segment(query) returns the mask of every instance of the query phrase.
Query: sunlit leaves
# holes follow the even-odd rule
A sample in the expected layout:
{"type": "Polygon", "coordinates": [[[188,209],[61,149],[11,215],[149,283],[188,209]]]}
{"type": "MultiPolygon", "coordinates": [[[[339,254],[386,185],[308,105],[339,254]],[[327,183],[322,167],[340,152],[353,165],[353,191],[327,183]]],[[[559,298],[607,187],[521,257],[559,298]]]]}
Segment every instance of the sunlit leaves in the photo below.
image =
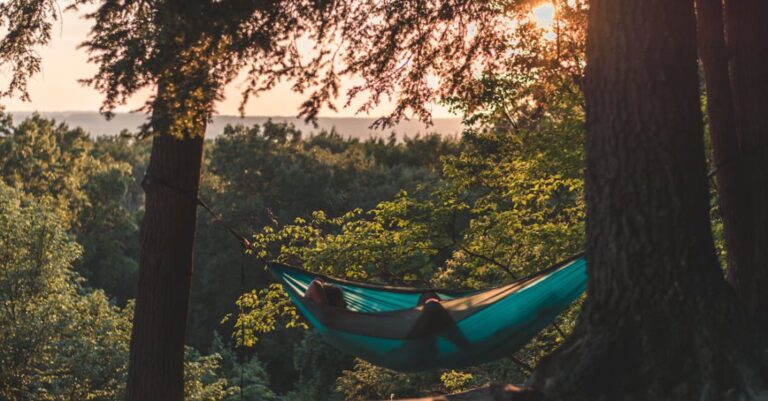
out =
{"type": "Polygon", "coordinates": [[[48,201],[33,202],[0,182],[0,295],[0,372],[0,398],[12,400],[57,400],[65,397],[106,400],[119,398],[123,391],[126,369],[128,340],[130,333],[131,307],[121,309],[111,306],[103,292],[84,293],[76,275],[71,271],[71,263],[80,256],[80,248],[71,241],[59,216],[52,212],[48,201]]]}
{"type": "Polygon", "coordinates": [[[461,391],[469,388],[478,386],[483,383],[476,383],[475,377],[470,373],[453,370],[450,370],[443,373],[440,378],[441,382],[448,392],[453,393],[461,391]]]}
{"type": "Polygon", "coordinates": [[[235,337],[239,346],[253,347],[260,333],[269,332],[276,329],[279,319],[282,327],[289,328],[301,328],[306,329],[307,325],[299,319],[298,313],[291,303],[287,295],[279,284],[272,284],[268,288],[258,291],[254,290],[241,296],[237,303],[242,312],[238,317],[235,327],[235,337]]]}
{"type": "Polygon", "coordinates": [[[337,382],[336,391],[342,394],[345,400],[356,401],[375,399],[393,399],[421,395],[425,396],[440,388],[433,388],[429,385],[439,380],[439,372],[428,372],[420,374],[405,374],[381,368],[356,358],[354,368],[343,371],[337,382]]]}
{"type": "Polygon", "coordinates": [[[230,385],[226,378],[219,377],[215,374],[220,368],[221,361],[222,357],[218,354],[214,354],[207,356],[201,356],[198,352],[191,348],[187,347],[185,351],[184,378],[185,382],[184,389],[184,399],[192,401],[217,401],[226,399],[235,396],[238,392],[238,388],[230,385]]]}
{"type": "MultiPolygon", "coordinates": [[[[0,343],[0,400],[49,401],[66,399],[116,401],[124,398],[133,305],[130,301],[124,309],[114,306],[102,291],[90,291],[82,286],[83,281],[72,269],[72,264],[81,254],[81,248],[72,241],[60,216],[53,212],[53,200],[44,198],[34,198],[12,189],[0,182],[0,343]]],[[[231,369],[225,373],[225,364],[234,365],[232,353],[220,343],[213,354],[204,356],[188,348],[185,363],[185,394],[188,400],[210,401],[231,400],[238,392],[231,369]]],[[[252,358],[245,365],[246,392],[262,399],[270,399],[273,395],[265,386],[266,379],[257,359],[252,358]]]]}
{"type": "Polygon", "coordinates": [[[84,256],[74,263],[76,270],[89,280],[88,284],[103,289],[123,302],[129,298],[133,291],[133,284],[128,282],[137,269],[135,244],[131,239],[139,232],[134,213],[138,209],[134,193],[133,206],[127,196],[134,179],[129,164],[117,160],[104,149],[111,139],[93,141],[84,130],[33,115],[14,125],[9,116],[4,116],[1,130],[6,133],[0,136],[0,179],[7,184],[23,191],[28,197],[47,202],[52,210],[76,237],[84,249],[84,256]]]}

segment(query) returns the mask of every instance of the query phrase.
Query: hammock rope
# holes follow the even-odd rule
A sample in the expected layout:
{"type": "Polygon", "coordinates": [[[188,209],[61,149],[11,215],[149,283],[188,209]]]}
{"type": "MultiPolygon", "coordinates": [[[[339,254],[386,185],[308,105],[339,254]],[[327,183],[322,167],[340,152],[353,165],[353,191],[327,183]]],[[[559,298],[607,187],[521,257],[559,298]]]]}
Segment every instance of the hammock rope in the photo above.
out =
{"type": "Polygon", "coordinates": [[[200,206],[212,217],[214,221],[222,227],[240,242],[246,250],[250,249],[251,245],[247,238],[235,228],[229,224],[204,201],[199,196],[195,191],[183,189],[170,183],[166,180],[150,173],[146,172],[142,180],[141,185],[145,190],[147,186],[156,183],[161,185],[178,193],[186,196],[193,200],[200,206]]]}
{"type": "MultiPolygon", "coordinates": [[[[244,397],[244,378],[245,356],[245,325],[241,323],[240,328],[240,345],[238,348],[238,357],[240,365],[239,379],[240,383],[239,388],[239,399],[242,401],[244,397]]],[[[240,270],[240,292],[242,295],[245,291],[245,272],[246,252],[245,250],[241,253],[240,270]]],[[[243,316],[243,309],[242,304],[238,305],[239,311],[239,315],[243,316]]]]}
{"type": "MultiPolygon", "coordinates": [[[[205,202],[201,199],[195,191],[186,190],[171,184],[164,179],[146,172],[141,182],[141,186],[146,190],[147,186],[156,183],[190,198],[200,206],[212,217],[214,222],[222,227],[231,235],[237,239],[243,248],[241,253],[240,268],[240,292],[244,294],[245,288],[245,267],[247,252],[251,247],[250,243],[244,235],[228,223],[205,202]]],[[[239,372],[239,399],[243,401],[244,397],[245,342],[245,328],[242,324],[239,331],[241,344],[237,349],[240,367],[239,372]]],[[[243,312],[242,306],[239,306],[239,312],[241,316],[243,312]]]]}

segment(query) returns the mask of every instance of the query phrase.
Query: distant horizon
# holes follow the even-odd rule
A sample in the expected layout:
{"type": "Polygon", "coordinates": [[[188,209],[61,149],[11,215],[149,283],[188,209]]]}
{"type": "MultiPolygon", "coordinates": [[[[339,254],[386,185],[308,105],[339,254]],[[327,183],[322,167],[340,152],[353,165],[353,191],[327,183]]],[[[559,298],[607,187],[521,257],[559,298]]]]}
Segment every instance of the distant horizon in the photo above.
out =
{"type": "MultiPolygon", "coordinates": [[[[251,118],[250,117],[260,118],[273,117],[279,118],[304,119],[297,114],[293,115],[267,114],[246,114],[242,116],[238,114],[224,114],[214,113],[213,117],[251,118]]],[[[26,110],[9,110],[7,109],[3,111],[10,114],[19,113],[81,113],[89,113],[102,115],[101,111],[95,110],[26,110]]],[[[360,115],[347,116],[343,115],[320,115],[316,118],[329,119],[368,119],[373,120],[385,117],[385,115],[380,116],[360,115]]],[[[463,120],[459,117],[438,116],[440,117],[433,117],[432,120],[463,120]]],[[[140,111],[116,111],[112,114],[140,114],[149,115],[140,111]]],[[[415,118],[404,118],[403,121],[420,121],[415,118]]]]}
{"type": "MultiPolygon", "coordinates": [[[[384,129],[371,129],[370,125],[379,117],[361,116],[318,116],[316,126],[297,116],[273,115],[249,115],[215,114],[206,128],[206,137],[214,138],[220,134],[226,125],[241,124],[247,126],[262,124],[268,120],[290,123],[305,134],[314,134],[324,131],[334,130],[344,137],[363,139],[388,136],[393,132],[399,140],[406,136],[410,137],[435,133],[445,136],[459,136],[464,129],[461,118],[441,117],[433,118],[431,127],[416,119],[403,120],[394,126],[384,129]]],[[[14,119],[27,117],[36,113],[44,117],[65,123],[71,127],[80,127],[94,136],[103,136],[116,135],[125,130],[133,133],[146,121],[148,114],[141,112],[115,112],[110,121],[97,111],[79,110],[52,111],[6,110],[14,119]]]]}

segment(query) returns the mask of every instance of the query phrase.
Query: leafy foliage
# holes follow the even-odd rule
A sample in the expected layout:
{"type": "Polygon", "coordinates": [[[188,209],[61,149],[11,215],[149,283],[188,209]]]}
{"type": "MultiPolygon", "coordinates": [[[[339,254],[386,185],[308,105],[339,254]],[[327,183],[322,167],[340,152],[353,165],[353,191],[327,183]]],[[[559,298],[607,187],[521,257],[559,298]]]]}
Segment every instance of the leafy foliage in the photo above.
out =
{"type": "MultiPolygon", "coordinates": [[[[242,386],[243,398],[247,400],[263,400],[267,401],[276,399],[275,395],[268,387],[268,377],[260,361],[255,357],[247,358],[247,360],[239,361],[233,349],[225,343],[219,335],[215,335],[214,340],[211,346],[211,351],[213,355],[219,355],[221,358],[221,365],[222,376],[226,378],[230,383],[240,385],[242,379],[242,386]]],[[[239,399],[239,387],[238,394],[229,396],[228,400],[232,400],[239,399]]]]}
{"type": "Polygon", "coordinates": [[[292,389],[286,394],[285,398],[294,401],[309,401],[323,399],[339,400],[343,398],[335,390],[337,378],[342,375],[342,371],[351,367],[353,362],[352,358],[339,352],[334,348],[323,341],[318,334],[311,331],[304,331],[303,336],[293,349],[293,365],[298,373],[296,383],[292,383],[292,389]]]}
{"type": "MultiPolygon", "coordinates": [[[[440,157],[458,154],[460,143],[433,135],[408,138],[402,142],[395,141],[394,136],[363,141],[342,138],[335,132],[322,133],[304,138],[293,127],[269,122],[261,127],[228,127],[224,135],[212,143],[206,156],[207,173],[203,185],[203,194],[226,218],[244,231],[304,216],[309,218],[318,209],[338,213],[358,207],[372,207],[404,188],[411,190],[438,181],[440,157]]],[[[43,203],[62,223],[62,227],[79,245],[79,255],[67,263],[79,273],[78,290],[87,294],[91,288],[104,289],[102,297],[123,304],[132,297],[135,280],[137,223],[142,215],[143,194],[139,184],[147,163],[148,141],[133,139],[129,136],[92,139],[82,131],[35,116],[16,124],[6,116],[0,144],[2,151],[2,181],[28,192],[18,194],[27,202],[43,203]]],[[[197,397],[206,385],[216,386],[217,379],[226,378],[230,384],[239,383],[239,362],[227,358],[224,345],[211,345],[214,329],[229,335],[230,325],[218,325],[223,316],[236,310],[236,302],[241,287],[237,266],[242,260],[240,249],[231,239],[208,215],[202,215],[191,317],[193,327],[189,341],[198,349],[220,354],[223,359],[209,358],[192,349],[188,353],[192,369],[209,372],[210,377],[195,384],[197,397]]],[[[324,362],[337,356],[336,352],[304,339],[303,333],[262,336],[254,355],[245,366],[247,384],[252,369],[254,386],[263,386],[262,390],[253,390],[259,399],[267,397],[270,387],[303,399],[316,398],[333,392],[335,379],[347,364],[324,362]],[[299,354],[326,373],[325,378],[316,377],[299,362],[299,354]],[[294,350],[296,340],[305,345],[294,350]],[[296,353],[297,361],[284,357],[296,353]],[[319,349],[326,357],[315,356],[319,349]]],[[[270,282],[257,259],[249,257],[245,259],[247,285],[256,287],[256,293],[270,282]]],[[[281,329],[285,321],[263,322],[281,329]]],[[[212,393],[227,397],[228,392],[211,389],[212,393]]],[[[283,292],[273,291],[270,295],[282,296],[283,292]]],[[[279,305],[271,300],[265,306],[279,305]]],[[[121,354],[114,361],[125,360],[121,354]]]]}
{"type": "Polygon", "coordinates": [[[379,368],[364,361],[357,360],[353,369],[344,371],[337,381],[337,391],[341,393],[346,400],[389,399],[430,394],[440,389],[435,384],[440,375],[434,372],[419,374],[405,374],[379,368]]]}
{"type": "MultiPolygon", "coordinates": [[[[3,344],[0,355],[0,398],[7,400],[59,400],[64,399],[123,400],[133,307],[130,301],[124,309],[112,305],[103,291],[89,291],[81,285],[83,281],[72,269],[72,264],[82,255],[82,248],[66,233],[67,226],[55,211],[55,201],[43,198],[36,199],[0,182],[0,311],[0,340],[3,344]]],[[[235,359],[234,353],[219,340],[213,347],[211,355],[203,355],[191,348],[187,349],[185,388],[186,399],[205,401],[234,400],[239,391],[240,366],[235,359]]],[[[266,386],[267,378],[257,358],[251,357],[243,368],[244,394],[248,400],[269,400],[275,398],[266,386]]]]}
{"type": "MultiPolygon", "coordinates": [[[[338,83],[335,77],[317,77],[312,70],[327,54],[308,58],[297,43],[307,40],[322,43],[335,39],[346,16],[336,2],[306,0],[300,1],[189,1],[126,2],[115,0],[103,0],[96,11],[88,15],[95,24],[84,46],[91,54],[91,61],[99,65],[98,73],[86,82],[105,94],[102,110],[108,113],[138,91],[149,87],[158,88],[143,109],[153,115],[146,131],[180,136],[202,136],[205,125],[212,115],[215,101],[221,99],[224,88],[242,72],[247,76],[243,98],[243,108],[249,96],[271,88],[281,80],[294,80],[297,90],[313,85],[323,78],[325,92],[333,93],[338,83]]],[[[88,0],[79,0],[76,4],[86,4],[88,0]]]]}
{"type": "Polygon", "coordinates": [[[399,1],[355,0],[334,2],[324,16],[324,32],[335,32],[336,36],[317,37],[313,52],[306,56],[314,61],[297,67],[315,80],[298,83],[297,88],[311,90],[310,98],[302,107],[302,114],[312,118],[324,104],[333,109],[338,93],[338,77],[344,75],[359,77],[358,83],[348,90],[345,106],[350,106],[353,99],[362,97],[361,112],[369,112],[384,99],[395,100],[393,112],[378,121],[378,125],[387,126],[410,115],[426,121],[431,119],[431,104],[453,98],[459,101],[458,109],[468,110],[467,116],[499,99],[512,103],[506,110],[510,116],[541,107],[547,102],[525,104],[529,94],[541,101],[552,90],[569,90],[575,84],[579,86],[584,65],[583,52],[587,2],[582,0],[558,0],[550,2],[555,8],[553,26],[540,26],[531,13],[540,2],[521,0],[482,2],[467,0],[439,1],[399,1]],[[548,91],[524,93],[527,89],[537,86],[548,91]]]}
{"type": "Polygon", "coordinates": [[[74,262],[77,271],[88,279],[91,286],[104,289],[111,295],[123,302],[132,297],[134,280],[137,269],[138,244],[136,238],[138,225],[135,202],[135,190],[131,200],[131,188],[136,186],[131,165],[135,160],[118,160],[100,149],[109,141],[103,140],[94,143],[82,129],[71,129],[66,125],[34,115],[18,124],[14,124],[9,116],[4,116],[1,131],[5,134],[0,137],[0,179],[36,199],[46,199],[84,248],[83,257],[74,262]]]}
{"type": "Polygon", "coordinates": [[[0,92],[0,96],[9,96],[20,95],[23,100],[30,100],[27,90],[27,85],[29,77],[39,72],[41,61],[39,54],[35,51],[35,47],[46,44],[50,41],[53,22],[60,17],[60,10],[55,0],[11,0],[0,3],[0,28],[3,32],[3,36],[0,40],[0,66],[8,66],[11,72],[11,78],[6,89],[0,92]]]}
{"type": "Polygon", "coordinates": [[[76,275],[70,269],[70,264],[80,256],[81,248],[70,240],[58,216],[43,204],[32,202],[22,194],[0,183],[0,247],[3,253],[0,264],[0,340],[3,344],[0,354],[0,395],[3,399],[18,400],[98,399],[105,400],[119,398],[124,385],[128,341],[130,333],[131,308],[120,309],[111,305],[101,291],[83,294],[76,275]]]}
{"type": "Polygon", "coordinates": [[[83,186],[88,173],[96,167],[97,161],[87,155],[92,144],[82,129],[70,129],[64,124],[58,124],[54,121],[45,119],[36,114],[14,126],[10,116],[5,116],[3,129],[4,133],[0,147],[2,166],[0,170],[6,182],[34,196],[54,198],[61,211],[62,216],[75,222],[77,213],[84,208],[87,201],[83,186]]]}

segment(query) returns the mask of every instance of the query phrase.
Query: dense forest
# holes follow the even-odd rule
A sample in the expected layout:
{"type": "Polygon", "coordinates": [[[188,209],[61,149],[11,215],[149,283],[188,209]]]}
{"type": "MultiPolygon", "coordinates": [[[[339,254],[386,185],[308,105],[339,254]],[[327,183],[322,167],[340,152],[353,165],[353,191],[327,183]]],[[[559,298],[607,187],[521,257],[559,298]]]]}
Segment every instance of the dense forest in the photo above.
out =
{"type": "MultiPolygon", "coordinates": [[[[503,130],[481,129],[456,139],[433,134],[396,141],[394,135],[366,140],[346,139],[331,131],[308,136],[288,125],[271,123],[254,127],[230,126],[206,148],[201,196],[219,216],[201,212],[186,353],[186,397],[193,400],[235,399],[243,370],[245,399],[370,399],[461,390],[493,380],[520,380],[530,365],[563,340],[552,327],[519,354],[517,361],[507,360],[469,370],[400,375],[338,353],[318,339],[286,304],[285,295],[264,267],[267,260],[283,260],[346,277],[417,286],[431,284],[446,287],[482,287],[512,280],[580,249],[583,242],[581,152],[561,151],[583,140],[577,119],[532,126],[526,140],[515,140],[503,130]],[[215,219],[219,218],[242,233],[252,233],[253,248],[244,256],[242,245],[215,219]],[[525,201],[509,203],[510,193],[525,201]],[[242,323],[246,336],[233,328],[242,323]]],[[[122,399],[138,264],[138,229],[143,210],[141,182],[146,168],[149,142],[127,133],[117,137],[92,137],[82,130],[36,116],[17,122],[5,115],[0,143],[4,226],[4,254],[2,287],[15,296],[2,315],[9,345],[2,353],[4,397],[122,399]]],[[[559,324],[566,329],[573,324],[571,312],[559,324]]]]}
{"type": "MultiPolygon", "coordinates": [[[[107,117],[132,96],[150,89],[147,124],[114,137],[93,137],[81,129],[34,115],[16,122],[5,112],[0,120],[0,372],[1,400],[359,400],[406,398],[484,389],[461,397],[488,400],[750,400],[765,396],[768,286],[768,149],[768,114],[763,112],[768,91],[768,3],[761,0],[631,1],[604,0],[506,1],[264,1],[212,0],[143,2],[100,0],[86,16],[94,25],[84,45],[98,71],[83,82],[104,94],[102,111],[107,117]],[[585,292],[566,310],[533,309],[531,320],[561,312],[553,323],[528,334],[526,345],[463,368],[407,373],[387,369],[328,345],[339,338],[361,342],[349,315],[402,327],[452,303],[477,315],[474,294],[487,287],[495,298],[522,293],[565,269],[558,262],[583,255],[585,292]],[[383,135],[363,140],[343,137],[333,130],[307,134],[288,124],[230,125],[212,140],[204,136],[218,103],[237,77],[244,77],[241,106],[283,81],[307,98],[296,112],[310,124],[320,113],[357,102],[365,114],[389,98],[393,109],[373,124],[383,135]],[[272,263],[301,267],[309,277],[336,277],[403,294],[402,287],[461,289],[454,299],[430,290],[404,308],[368,311],[348,307],[350,288],[333,281],[347,298],[333,305],[324,284],[312,281],[300,296],[269,267],[272,263]],[[407,117],[429,122],[436,103],[462,116],[465,129],[459,137],[430,134],[399,138],[385,130],[407,117]],[[335,339],[313,310],[337,320],[335,339]],[[355,80],[342,102],[342,77],[355,80]],[[549,22],[536,16],[540,6],[552,10],[549,22]]],[[[52,23],[62,12],[53,0],[12,0],[0,7],[0,20],[9,30],[0,43],[0,63],[9,66],[11,81],[3,95],[28,98],[27,81],[41,66],[33,47],[49,43],[52,23]]],[[[437,356],[438,339],[462,352],[472,349],[455,314],[448,314],[449,322],[417,335],[436,339],[389,352],[437,356]]],[[[395,337],[373,332],[372,343],[386,349],[395,337]]],[[[499,338],[503,329],[483,335],[499,338]]]]}

